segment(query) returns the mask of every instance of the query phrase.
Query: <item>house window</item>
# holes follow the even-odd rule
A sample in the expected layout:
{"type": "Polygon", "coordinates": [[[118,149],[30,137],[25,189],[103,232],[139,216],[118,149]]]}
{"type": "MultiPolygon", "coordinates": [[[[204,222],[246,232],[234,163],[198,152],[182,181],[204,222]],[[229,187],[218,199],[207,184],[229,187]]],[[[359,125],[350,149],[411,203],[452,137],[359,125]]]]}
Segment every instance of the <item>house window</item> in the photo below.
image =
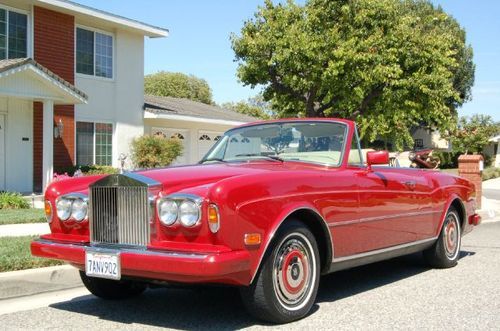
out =
{"type": "Polygon", "coordinates": [[[102,165],[112,165],[112,140],[113,128],[112,124],[106,123],[80,122],[76,122],[76,159],[78,165],[89,165],[93,164],[102,165]]]}
{"type": "Polygon", "coordinates": [[[92,75],[100,77],[111,78],[113,77],[113,37],[110,35],[85,29],[81,28],[76,28],[76,72],[81,74],[92,75]]]}
{"type": "Polygon", "coordinates": [[[27,20],[28,22],[27,15],[16,12],[3,9],[0,8],[0,60],[5,59],[22,58],[27,57],[27,20]]]}

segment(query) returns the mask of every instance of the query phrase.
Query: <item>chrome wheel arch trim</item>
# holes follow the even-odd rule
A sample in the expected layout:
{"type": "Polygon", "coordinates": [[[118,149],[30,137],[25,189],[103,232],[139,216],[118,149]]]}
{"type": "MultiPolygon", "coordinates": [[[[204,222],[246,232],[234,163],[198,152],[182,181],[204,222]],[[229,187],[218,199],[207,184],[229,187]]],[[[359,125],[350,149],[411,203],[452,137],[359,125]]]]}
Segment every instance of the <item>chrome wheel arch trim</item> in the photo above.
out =
{"type": "MultiPolygon", "coordinates": [[[[334,256],[334,244],[333,237],[328,224],[318,211],[311,207],[307,206],[303,206],[295,208],[287,213],[277,224],[271,232],[265,245],[256,268],[251,278],[250,284],[252,284],[257,274],[261,267],[264,258],[269,248],[271,243],[274,239],[277,231],[289,217],[289,216],[298,211],[303,210],[309,211],[314,213],[321,221],[321,225],[324,231],[328,232],[328,243],[331,250],[331,255],[330,260],[325,267],[327,271],[329,265],[333,262],[334,256]]],[[[322,270],[324,266],[320,266],[320,273],[322,270]]]]}
{"type": "Polygon", "coordinates": [[[437,235],[438,237],[441,232],[447,215],[450,209],[455,201],[457,201],[460,205],[461,210],[457,210],[458,213],[459,223],[461,227],[461,235],[463,235],[463,231],[462,231],[467,224],[468,217],[467,212],[467,210],[464,203],[461,198],[457,195],[456,194],[452,194],[446,204],[446,207],[444,208],[442,217],[441,217],[438,229],[437,235]],[[460,219],[460,214],[463,213],[463,219],[460,219]]]}

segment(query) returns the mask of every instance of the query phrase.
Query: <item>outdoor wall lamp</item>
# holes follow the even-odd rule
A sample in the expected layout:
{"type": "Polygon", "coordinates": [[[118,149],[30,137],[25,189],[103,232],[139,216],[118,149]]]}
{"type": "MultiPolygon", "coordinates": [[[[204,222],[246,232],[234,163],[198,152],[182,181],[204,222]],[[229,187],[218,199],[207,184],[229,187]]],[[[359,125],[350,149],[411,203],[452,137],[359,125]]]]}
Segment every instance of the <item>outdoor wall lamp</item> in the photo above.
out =
{"type": "Polygon", "coordinates": [[[64,125],[61,119],[59,119],[59,120],[54,128],[54,138],[62,138],[63,133],[64,129],[64,125]]]}

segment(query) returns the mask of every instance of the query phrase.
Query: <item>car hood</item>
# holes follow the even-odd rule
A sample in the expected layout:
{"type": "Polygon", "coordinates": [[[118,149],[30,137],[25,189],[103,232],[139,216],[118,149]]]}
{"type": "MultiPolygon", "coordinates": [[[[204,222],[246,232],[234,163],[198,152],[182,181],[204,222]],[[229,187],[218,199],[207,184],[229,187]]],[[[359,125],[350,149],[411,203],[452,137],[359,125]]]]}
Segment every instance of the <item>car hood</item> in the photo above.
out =
{"type": "Polygon", "coordinates": [[[174,167],[139,171],[135,172],[152,179],[162,184],[165,191],[173,192],[186,188],[216,183],[226,178],[249,175],[253,175],[275,171],[291,171],[304,170],[325,169],[325,166],[312,165],[299,162],[279,162],[278,161],[256,161],[233,163],[223,163],[174,167]]]}

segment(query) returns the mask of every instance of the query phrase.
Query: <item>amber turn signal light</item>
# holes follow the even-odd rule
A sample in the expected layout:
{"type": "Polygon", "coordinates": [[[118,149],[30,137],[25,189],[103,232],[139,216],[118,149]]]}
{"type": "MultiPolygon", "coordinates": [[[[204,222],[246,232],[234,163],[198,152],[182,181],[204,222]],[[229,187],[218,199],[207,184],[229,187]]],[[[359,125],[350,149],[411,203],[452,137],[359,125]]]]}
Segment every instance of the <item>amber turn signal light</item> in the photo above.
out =
{"type": "Polygon", "coordinates": [[[52,219],[52,206],[50,202],[51,201],[45,200],[44,205],[44,210],[46,219],[48,223],[51,223],[52,219]]]}
{"type": "Polygon", "coordinates": [[[208,221],[209,227],[212,233],[217,233],[220,228],[220,217],[218,207],[214,204],[210,204],[208,207],[208,221]]]}
{"type": "Polygon", "coordinates": [[[261,235],[258,233],[246,233],[244,237],[244,241],[245,245],[250,246],[259,245],[261,242],[261,235]]]}

